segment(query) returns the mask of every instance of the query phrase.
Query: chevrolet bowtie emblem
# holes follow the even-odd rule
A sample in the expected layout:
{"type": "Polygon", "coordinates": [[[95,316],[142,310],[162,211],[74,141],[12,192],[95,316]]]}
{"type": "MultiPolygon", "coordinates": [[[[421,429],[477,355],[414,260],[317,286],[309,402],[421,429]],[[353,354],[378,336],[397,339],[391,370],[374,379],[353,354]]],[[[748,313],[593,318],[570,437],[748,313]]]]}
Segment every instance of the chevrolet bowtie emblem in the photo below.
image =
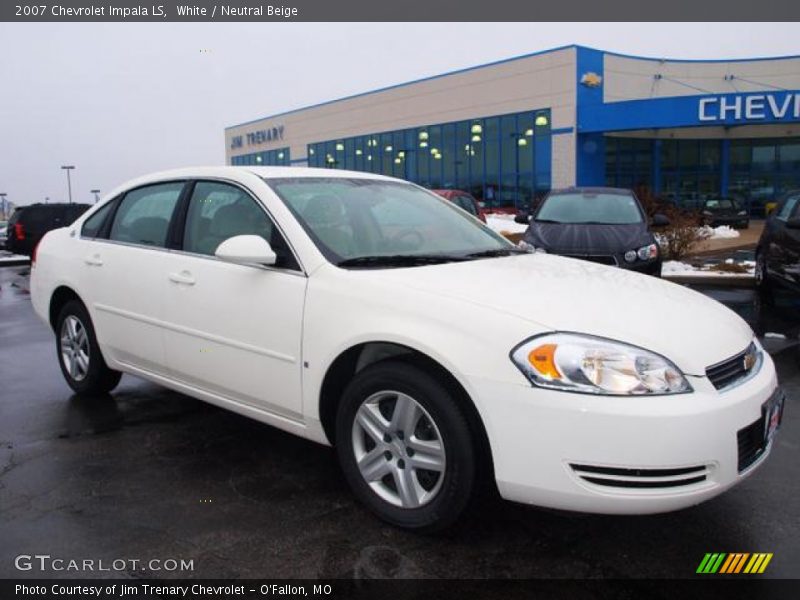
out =
{"type": "Polygon", "coordinates": [[[599,87],[602,82],[602,76],[594,72],[587,72],[582,75],[580,82],[581,84],[587,87],[599,87]]]}

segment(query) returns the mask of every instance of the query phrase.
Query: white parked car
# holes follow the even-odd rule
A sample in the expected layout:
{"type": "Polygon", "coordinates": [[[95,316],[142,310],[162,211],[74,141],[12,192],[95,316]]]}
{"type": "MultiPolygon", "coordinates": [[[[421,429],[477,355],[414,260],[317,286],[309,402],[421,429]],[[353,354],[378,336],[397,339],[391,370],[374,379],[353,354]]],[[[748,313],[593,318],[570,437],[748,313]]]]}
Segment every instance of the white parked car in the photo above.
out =
{"type": "Polygon", "coordinates": [[[743,320],[715,301],[677,285],[617,269],[556,256],[524,253],[453,204],[415,185],[366,173],[297,168],[220,167],[180,170],[143,177],[122,186],[69,227],[48,233],[39,245],[32,268],[31,291],[35,311],[54,329],[61,368],[69,385],[80,394],[113,390],[124,371],[337,449],[344,474],[358,498],[383,519],[403,527],[430,531],[455,522],[484,478],[493,478],[503,498],[536,505],[597,513],[653,513],[683,508],[714,497],[751,473],[769,453],[784,403],[773,364],[743,320]]]}

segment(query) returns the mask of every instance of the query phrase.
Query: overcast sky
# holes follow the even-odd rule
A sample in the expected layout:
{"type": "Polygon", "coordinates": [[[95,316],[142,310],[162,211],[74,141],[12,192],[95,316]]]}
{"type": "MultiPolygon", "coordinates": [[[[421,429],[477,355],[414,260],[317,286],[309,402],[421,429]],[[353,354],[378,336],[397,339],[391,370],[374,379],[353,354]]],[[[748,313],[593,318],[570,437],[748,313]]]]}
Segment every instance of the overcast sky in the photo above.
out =
{"type": "Polygon", "coordinates": [[[224,164],[223,129],[229,125],[368,90],[522,54],[575,43],[625,53],[668,58],[728,58],[800,54],[796,23],[690,24],[495,24],[491,23],[421,24],[313,24],[291,23],[265,24],[18,24],[1,23],[0,36],[0,191],[17,204],[67,200],[66,176],[59,166],[73,164],[73,200],[90,202],[92,187],[107,191],[126,180],[148,172],[181,166],[224,164]]]}

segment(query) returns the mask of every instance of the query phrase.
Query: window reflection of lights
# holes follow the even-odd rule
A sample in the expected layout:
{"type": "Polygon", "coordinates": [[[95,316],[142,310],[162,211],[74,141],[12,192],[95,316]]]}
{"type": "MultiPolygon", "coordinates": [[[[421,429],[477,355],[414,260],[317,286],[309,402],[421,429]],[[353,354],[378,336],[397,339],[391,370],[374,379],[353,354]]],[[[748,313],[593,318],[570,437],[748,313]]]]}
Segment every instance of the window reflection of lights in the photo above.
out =
{"type": "Polygon", "coordinates": [[[419,147],[422,148],[424,148],[428,147],[428,142],[426,141],[422,141],[419,143],[419,147]]]}
{"type": "Polygon", "coordinates": [[[283,152],[279,152],[278,155],[278,159],[282,159],[284,158],[284,154],[283,152]]]}
{"type": "Polygon", "coordinates": [[[440,151],[436,148],[434,147],[432,148],[431,148],[430,152],[433,156],[433,154],[438,154],[439,152],[440,151]]]}
{"type": "Polygon", "coordinates": [[[538,126],[542,127],[548,125],[549,120],[548,119],[546,115],[541,114],[536,116],[535,121],[535,125],[538,126]]]}
{"type": "Polygon", "coordinates": [[[359,156],[363,153],[361,149],[356,149],[355,152],[355,154],[359,156]]]}
{"type": "Polygon", "coordinates": [[[309,149],[309,154],[312,155],[316,154],[315,153],[315,150],[312,148],[309,149]]]}
{"type": "Polygon", "coordinates": [[[480,137],[482,136],[475,134],[477,135],[473,135],[471,139],[472,142],[480,142],[482,138],[480,137]]]}
{"type": "Polygon", "coordinates": [[[436,153],[438,154],[433,155],[434,159],[437,160],[441,160],[442,156],[440,153],[436,153]]]}
{"type": "Polygon", "coordinates": [[[428,132],[424,131],[420,131],[418,137],[419,140],[422,141],[428,140],[429,135],[428,132]]]}
{"type": "Polygon", "coordinates": [[[402,159],[403,158],[405,157],[405,152],[403,151],[399,151],[397,154],[398,157],[402,159]]]}
{"type": "Polygon", "coordinates": [[[385,151],[388,152],[392,152],[393,148],[391,145],[387,145],[385,148],[385,151]]]}
{"type": "Polygon", "coordinates": [[[372,155],[368,155],[367,158],[368,161],[372,161],[372,155]]]}
{"type": "Polygon", "coordinates": [[[256,161],[257,163],[261,163],[263,159],[262,160],[262,156],[258,155],[256,157],[256,161]]]}
{"type": "Polygon", "coordinates": [[[523,137],[522,137],[517,140],[517,142],[518,146],[522,147],[527,146],[527,140],[523,137]]]}
{"type": "Polygon", "coordinates": [[[394,163],[397,164],[401,164],[402,160],[398,157],[394,159],[394,163]]]}
{"type": "Polygon", "coordinates": [[[530,137],[532,137],[534,132],[532,128],[530,128],[525,131],[525,136],[530,137]]]}
{"type": "Polygon", "coordinates": [[[475,134],[479,134],[482,133],[482,128],[481,124],[477,123],[476,123],[471,126],[471,133],[475,134]]]}
{"type": "Polygon", "coordinates": [[[343,151],[344,149],[344,144],[342,143],[336,143],[335,149],[337,150],[335,151],[343,151]]]}

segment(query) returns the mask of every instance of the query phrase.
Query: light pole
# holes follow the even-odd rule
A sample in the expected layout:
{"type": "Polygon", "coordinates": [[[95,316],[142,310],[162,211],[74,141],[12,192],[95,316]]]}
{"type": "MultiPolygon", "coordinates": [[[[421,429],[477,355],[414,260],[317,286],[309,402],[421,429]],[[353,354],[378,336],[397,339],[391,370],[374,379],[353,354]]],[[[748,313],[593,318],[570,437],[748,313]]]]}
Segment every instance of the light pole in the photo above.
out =
{"type": "Polygon", "coordinates": [[[61,169],[66,170],[67,176],[68,185],[68,189],[69,203],[72,204],[71,186],[70,171],[76,168],[72,165],[67,165],[65,166],[61,166],[61,169]]]}
{"type": "Polygon", "coordinates": [[[0,193],[0,207],[2,214],[3,220],[7,219],[6,208],[6,198],[7,194],[5,193],[0,193]]]}
{"type": "Polygon", "coordinates": [[[90,190],[90,193],[94,194],[95,198],[95,205],[99,200],[99,196],[100,190],[98,189],[94,189],[90,190]]]}

